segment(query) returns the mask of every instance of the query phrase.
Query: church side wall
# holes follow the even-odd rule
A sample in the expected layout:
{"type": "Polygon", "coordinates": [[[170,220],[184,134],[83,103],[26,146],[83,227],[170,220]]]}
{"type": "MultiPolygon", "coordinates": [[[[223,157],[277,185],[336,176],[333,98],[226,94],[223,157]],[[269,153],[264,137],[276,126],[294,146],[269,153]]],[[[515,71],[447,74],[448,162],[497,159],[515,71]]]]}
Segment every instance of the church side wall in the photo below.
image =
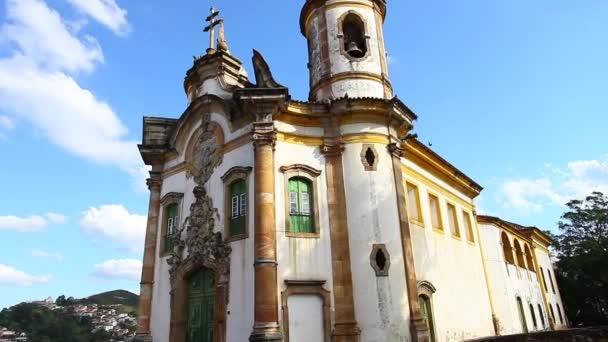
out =
{"type": "MultiPolygon", "coordinates": [[[[345,146],[343,160],[351,262],[356,318],[362,331],[361,341],[401,341],[410,339],[409,328],[409,309],[406,286],[396,194],[391,156],[388,152],[386,144],[371,144],[377,152],[377,171],[366,171],[361,159],[362,143],[352,143],[345,146]],[[377,276],[370,263],[370,256],[374,244],[385,244],[390,264],[387,277],[377,276]]],[[[343,134],[348,132],[349,127],[343,127],[343,134]]]]}
{"type": "Polygon", "coordinates": [[[435,333],[438,341],[456,341],[493,335],[492,315],[482,261],[478,235],[473,214],[474,206],[471,199],[410,161],[406,160],[404,176],[405,180],[417,186],[419,191],[420,205],[422,210],[423,222],[410,222],[415,264],[418,281],[428,281],[437,289],[431,299],[435,323],[435,333]],[[443,224],[443,231],[432,229],[428,192],[438,196],[443,224]],[[460,232],[460,239],[452,237],[447,214],[447,203],[453,204],[456,209],[460,232]],[[470,243],[467,238],[468,234],[465,230],[463,211],[468,212],[473,226],[475,243],[470,243]]]}
{"type": "Polygon", "coordinates": [[[564,312],[564,308],[559,289],[555,276],[555,272],[551,260],[550,256],[547,250],[542,248],[537,247],[533,251],[536,255],[539,265],[543,270],[544,276],[546,279],[548,289],[545,293],[549,304],[553,307],[555,319],[554,320],[556,329],[560,329],[567,328],[568,323],[566,313],[564,312]],[[550,270],[551,276],[553,283],[553,289],[551,286],[551,281],[546,270],[550,270]],[[562,321],[560,319],[557,307],[558,304],[562,315],[562,321]],[[554,287],[555,293],[553,290],[554,287]]]}
{"type": "MultiPolygon", "coordinates": [[[[315,147],[278,141],[276,145],[275,156],[275,192],[277,236],[278,290],[277,294],[281,299],[281,291],[286,289],[285,280],[320,280],[325,281],[324,288],[333,294],[333,287],[331,263],[331,247],[327,203],[327,192],[325,168],[325,159],[320,153],[319,147],[315,147]],[[321,171],[316,183],[317,187],[313,193],[313,202],[318,208],[320,235],[316,237],[287,237],[286,213],[285,208],[289,201],[285,197],[285,176],[279,169],[283,166],[289,166],[295,164],[302,164],[321,171]]],[[[281,130],[288,129],[286,125],[282,125],[281,130]]],[[[332,313],[334,307],[332,294],[332,313]]],[[[283,317],[281,311],[278,316],[283,317]]]]}
{"type": "MultiPolygon", "coordinates": [[[[519,315],[519,310],[516,298],[520,297],[522,301],[524,314],[528,331],[543,330],[549,327],[546,310],[542,296],[540,284],[536,273],[516,265],[506,263],[501,242],[501,236],[502,230],[491,224],[480,224],[480,231],[483,242],[484,249],[496,314],[500,327],[499,335],[514,334],[524,332],[519,315]],[[532,304],[536,321],[535,329],[530,304],[532,304]],[[544,326],[538,309],[540,304],[542,311],[544,326]]],[[[512,245],[513,245],[513,236],[507,234],[512,245]]]]}

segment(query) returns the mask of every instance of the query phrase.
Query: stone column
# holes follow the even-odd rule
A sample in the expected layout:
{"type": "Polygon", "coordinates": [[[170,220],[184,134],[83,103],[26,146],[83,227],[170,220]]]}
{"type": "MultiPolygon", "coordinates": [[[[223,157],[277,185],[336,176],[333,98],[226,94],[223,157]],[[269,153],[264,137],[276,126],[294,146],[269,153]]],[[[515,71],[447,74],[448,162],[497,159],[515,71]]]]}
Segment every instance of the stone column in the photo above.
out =
{"type": "Polygon", "coordinates": [[[138,326],[135,341],[140,341],[144,342],[152,341],[152,337],[150,334],[150,321],[154,276],[154,272],[156,256],[156,246],[158,226],[158,221],[160,209],[160,194],[162,182],[161,172],[151,171],[147,184],[150,191],[147,226],[146,230],[144,254],[140,287],[140,294],[138,310],[138,326]]]}
{"type": "Polygon", "coordinates": [[[387,148],[391,154],[393,167],[400,227],[402,248],[406,278],[406,282],[410,316],[410,332],[412,341],[423,342],[429,341],[429,332],[423,318],[420,313],[420,308],[418,298],[418,287],[413,252],[412,242],[407,210],[406,193],[404,183],[401,159],[404,155],[404,150],[398,143],[390,143],[387,148]]]}
{"type": "Polygon", "coordinates": [[[322,151],[325,156],[326,162],[327,194],[332,260],[333,286],[335,317],[334,325],[332,331],[332,342],[346,342],[359,341],[360,331],[355,316],[354,299],[352,281],[348,226],[342,155],[344,147],[337,139],[328,139],[322,147],[322,151]]]}
{"type": "Polygon", "coordinates": [[[278,299],[277,282],[276,233],[274,190],[274,149],[276,138],[276,130],[272,121],[266,122],[257,122],[253,124],[254,128],[253,138],[255,150],[255,168],[254,173],[255,181],[255,230],[254,255],[255,297],[255,307],[253,332],[248,340],[252,341],[282,341],[282,335],[279,324],[278,311],[279,303],[278,299]]]}

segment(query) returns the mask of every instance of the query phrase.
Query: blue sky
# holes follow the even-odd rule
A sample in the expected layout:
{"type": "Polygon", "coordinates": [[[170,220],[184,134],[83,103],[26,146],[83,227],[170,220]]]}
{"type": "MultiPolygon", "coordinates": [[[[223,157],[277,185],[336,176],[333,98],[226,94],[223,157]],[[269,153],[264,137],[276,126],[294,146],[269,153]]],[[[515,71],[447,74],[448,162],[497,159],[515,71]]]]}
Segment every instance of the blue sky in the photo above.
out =
{"type": "MultiPolygon", "coordinates": [[[[209,39],[201,30],[210,3],[203,1],[151,1],[101,0],[3,0],[0,7],[0,184],[2,196],[0,211],[0,308],[24,301],[64,294],[81,297],[101,291],[119,288],[138,291],[148,195],[145,186],[145,170],[135,147],[141,136],[142,115],[179,116],[186,107],[182,81],[194,55],[204,52],[209,39]]],[[[565,202],[598,189],[608,192],[608,146],[606,142],[608,82],[608,20],[608,2],[602,0],[424,1],[391,1],[384,34],[390,58],[390,73],[396,94],[420,116],[415,129],[422,140],[486,188],[478,199],[478,211],[554,231],[565,202]]],[[[265,0],[254,1],[216,0],[226,20],[227,38],[232,52],[246,63],[251,75],[251,48],[258,48],[267,59],[278,81],[289,86],[294,98],[307,99],[308,85],[306,42],[299,32],[298,16],[303,1],[265,0]]]]}

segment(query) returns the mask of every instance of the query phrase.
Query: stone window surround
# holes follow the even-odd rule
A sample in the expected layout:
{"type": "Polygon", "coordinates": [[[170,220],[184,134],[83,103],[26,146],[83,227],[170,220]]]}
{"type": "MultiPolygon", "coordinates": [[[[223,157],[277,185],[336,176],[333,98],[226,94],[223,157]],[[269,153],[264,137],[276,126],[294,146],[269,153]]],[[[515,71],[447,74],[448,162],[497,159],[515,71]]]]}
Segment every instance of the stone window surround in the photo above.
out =
{"type": "Polygon", "coordinates": [[[379,155],[376,149],[375,148],[374,144],[362,144],[362,149],[360,155],[362,164],[363,164],[365,171],[377,171],[379,159],[379,155]],[[373,165],[370,165],[367,160],[366,156],[368,148],[369,149],[373,152],[374,160],[373,165]]]}
{"type": "Polygon", "coordinates": [[[294,164],[292,165],[280,167],[280,171],[284,176],[284,191],[285,233],[287,237],[316,238],[320,238],[320,224],[319,205],[318,178],[321,174],[321,171],[303,164],[294,164]],[[312,185],[312,208],[314,233],[291,232],[291,227],[289,205],[289,180],[294,177],[299,177],[304,178],[310,181],[312,185]]]}
{"type": "Polygon", "coordinates": [[[380,244],[374,244],[372,250],[370,254],[370,263],[375,272],[377,277],[386,277],[390,274],[388,273],[390,266],[390,255],[384,243],[380,244]],[[381,269],[377,263],[376,258],[376,254],[381,250],[385,257],[385,267],[381,269]]]}
{"type": "Polygon", "coordinates": [[[249,175],[253,169],[252,167],[236,166],[229,169],[221,178],[224,185],[224,231],[225,241],[235,241],[249,238],[249,226],[251,209],[250,202],[251,204],[249,189],[249,175]],[[231,213],[230,215],[231,205],[230,201],[231,199],[231,185],[238,180],[245,180],[246,198],[247,204],[246,204],[245,227],[245,233],[233,236],[230,233],[230,221],[231,213]]]}
{"type": "Polygon", "coordinates": [[[288,298],[292,295],[318,295],[323,300],[323,318],[324,341],[331,341],[331,301],[330,292],[322,287],[326,281],[324,280],[284,280],[286,287],[281,293],[281,298],[284,340],[285,342],[289,342],[289,317],[288,298]]]}
{"type": "Polygon", "coordinates": [[[159,256],[163,257],[167,256],[171,254],[171,252],[165,250],[165,237],[167,234],[167,219],[166,221],[168,207],[172,204],[177,204],[177,214],[178,222],[176,226],[178,230],[181,223],[182,215],[182,202],[184,195],[183,193],[173,192],[169,192],[162,197],[161,201],[161,205],[162,209],[160,217],[161,221],[160,237],[159,252],[159,256]]]}
{"type": "Polygon", "coordinates": [[[342,55],[349,60],[353,62],[359,62],[363,61],[369,57],[371,53],[371,49],[370,42],[371,36],[369,35],[368,24],[367,20],[363,17],[356,11],[350,10],[340,16],[337,23],[338,27],[338,33],[337,38],[339,39],[340,51],[342,55]],[[347,52],[344,47],[344,35],[343,28],[344,20],[351,14],[356,16],[360,19],[363,24],[364,35],[366,43],[367,50],[365,55],[361,58],[357,58],[350,56],[347,52]]]}

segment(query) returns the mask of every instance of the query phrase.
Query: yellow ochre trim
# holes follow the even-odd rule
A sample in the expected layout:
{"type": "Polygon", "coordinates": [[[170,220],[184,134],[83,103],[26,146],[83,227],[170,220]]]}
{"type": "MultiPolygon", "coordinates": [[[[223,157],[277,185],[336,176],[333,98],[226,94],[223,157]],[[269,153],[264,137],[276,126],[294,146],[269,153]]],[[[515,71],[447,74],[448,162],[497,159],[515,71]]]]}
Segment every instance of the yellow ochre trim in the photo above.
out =
{"type": "Polygon", "coordinates": [[[474,204],[467,202],[449,190],[440,185],[426,176],[411,168],[407,166],[402,164],[402,169],[404,173],[408,178],[413,179],[425,185],[426,188],[436,191],[440,193],[445,197],[467,209],[471,210],[472,212],[475,208],[474,204]]]}
{"type": "Polygon", "coordinates": [[[351,134],[346,134],[342,136],[343,142],[346,143],[371,143],[386,144],[390,143],[388,135],[377,133],[349,133],[351,134]]]}
{"type": "Polygon", "coordinates": [[[289,143],[298,144],[309,146],[315,146],[317,147],[323,145],[323,138],[321,137],[292,134],[294,133],[277,132],[277,140],[289,143]]]}

